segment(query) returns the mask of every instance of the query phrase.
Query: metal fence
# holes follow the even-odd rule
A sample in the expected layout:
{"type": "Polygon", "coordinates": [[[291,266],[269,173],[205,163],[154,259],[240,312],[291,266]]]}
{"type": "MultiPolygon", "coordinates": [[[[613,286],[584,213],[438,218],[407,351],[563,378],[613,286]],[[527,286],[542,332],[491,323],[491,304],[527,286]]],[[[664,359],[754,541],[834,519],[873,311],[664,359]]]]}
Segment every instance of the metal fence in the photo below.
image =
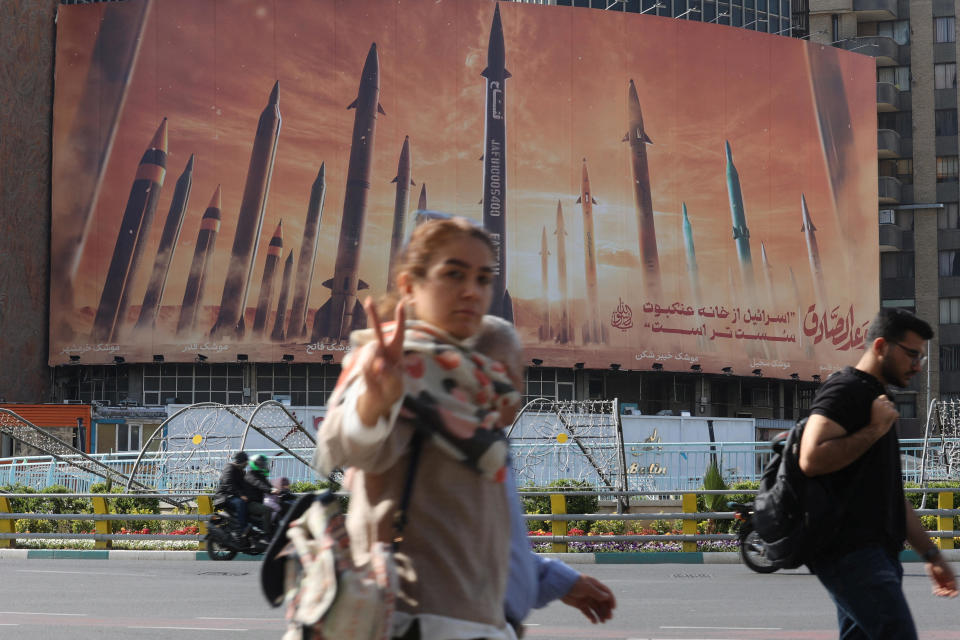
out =
{"type": "MultiPolygon", "coordinates": [[[[733,442],[631,443],[624,443],[626,467],[626,490],[659,494],[694,490],[703,486],[704,473],[710,463],[716,462],[726,482],[758,481],[771,452],[769,442],[733,442]]],[[[103,482],[103,478],[46,456],[18,457],[0,459],[0,485],[23,486],[38,489],[57,484],[75,492],[87,492],[93,484],[103,482]]],[[[526,464],[518,475],[519,485],[545,486],[548,478],[583,478],[598,489],[605,486],[599,474],[588,468],[573,467],[587,464],[584,458],[570,455],[571,444],[513,444],[514,460],[531,460],[530,450],[536,449],[537,465],[526,464]]],[[[218,474],[192,472],[189,463],[169,464],[170,453],[155,459],[147,453],[135,479],[142,484],[161,490],[174,486],[201,492],[215,487],[218,474]]],[[[316,472],[293,457],[277,450],[250,450],[251,457],[262,452],[271,459],[271,477],[287,477],[292,482],[316,482],[322,479],[316,472]]],[[[925,482],[960,479],[944,473],[945,466],[936,462],[960,444],[956,439],[930,439],[926,462],[925,482]]],[[[904,482],[920,483],[923,439],[900,440],[902,473],[904,482]]],[[[131,472],[137,453],[125,454],[91,454],[92,458],[126,475],[131,472]]],[[[225,465],[232,451],[209,452],[216,468],[225,465]]],[[[298,450],[303,457],[310,459],[312,451],[298,450]]]]}

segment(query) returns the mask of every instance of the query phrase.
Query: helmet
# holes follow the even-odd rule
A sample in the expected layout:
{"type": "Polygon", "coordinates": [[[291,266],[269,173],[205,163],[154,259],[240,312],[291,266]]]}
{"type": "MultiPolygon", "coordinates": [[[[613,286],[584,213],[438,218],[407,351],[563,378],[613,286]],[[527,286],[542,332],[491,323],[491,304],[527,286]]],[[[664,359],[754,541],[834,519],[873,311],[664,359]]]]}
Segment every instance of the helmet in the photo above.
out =
{"type": "Polygon", "coordinates": [[[264,475],[268,475],[269,473],[270,466],[268,458],[264,454],[259,454],[250,460],[249,466],[253,469],[264,473],[264,475]]]}
{"type": "Polygon", "coordinates": [[[243,451],[239,451],[234,453],[232,457],[232,462],[236,464],[245,464],[248,460],[248,455],[243,451]]]}

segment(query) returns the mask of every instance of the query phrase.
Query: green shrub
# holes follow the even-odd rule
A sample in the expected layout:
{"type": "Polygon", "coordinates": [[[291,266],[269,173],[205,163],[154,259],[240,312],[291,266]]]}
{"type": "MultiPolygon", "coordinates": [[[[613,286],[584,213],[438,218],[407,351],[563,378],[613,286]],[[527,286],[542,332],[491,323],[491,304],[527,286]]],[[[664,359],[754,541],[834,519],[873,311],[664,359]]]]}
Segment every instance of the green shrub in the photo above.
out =
{"type": "MultiPolygon", "coordinates": [[[[551,514],[550,496],[540,496],[522,497],[523,491],[545,491],[555,489],[578,491],[592,491],[596,488],[586,480],[560,479],[550,483],[545,487],[537,487],[533,485],[528,485],[520,489],[524,513],[531,514],[551,514]]],[[[566,496],[566,510],[568,514],[595,514],[599,509],[599,496],[566,496]]],[[[579,520],[572,520],[568,522],[568,529],[577,528],[589,533],[595,523],[579,520]]],[[[528,530],[547,530],[551,529],[549,521],[537,520],[531,520],[527,522],[528,530]]]]}
{"type": "MultiPolygon", "coordinates": [[[[703,489],[708,490],[727,490],[728,486],[724,480],[716,462],[711,462],[708,466],[705,472],[703,489]]],[[[703,499],[703,511],[716,512],[729,511],[727,505],[728,499],[728,495],[706,495],[697,497],[703,499]]],[[[727,520],[716,520],[707,528],[713,531],[721,533],[725,533],[730,529],[731,521],[727,520]]],[[[698,498],[698,510],[700,510],[700,501],[698,498]]]]}
{"type": "Polygon", "coordinates": [[[600,521],[595,521],[592,523],[591,532],[599,535],[604,534],[624,535],[628,529],[626,521],[621,520],[604,520],[600,521]]]}
{"type": "MultiPolygon", "coordinates": [[[[953,509],[960,508],[960,482],[956,481],[938,481],[926,483],[926,486],[933,488],[955,488],[959,490],[953,493],[953,509]]],[[[919,509],[923,494],[919,492],[910,492],[909,489],[918,487],[920,485],[912,483],[904,483],[906,499],[913,505],[915,509],[919,509]]],[[[938,502],[938,494],[927,494],[926,509],[933,509],[937,508],[938,502]]],[[[936,523],[935,516],[922,516],[925,526],[929,530],[938,530],[936,523]],[[930,518],[932,523],[930,526],[926,524],[926,518],[930,518]]],[[[953,523],[953,530],[960,530],[960,516],[955,516],[953,523]]]]}

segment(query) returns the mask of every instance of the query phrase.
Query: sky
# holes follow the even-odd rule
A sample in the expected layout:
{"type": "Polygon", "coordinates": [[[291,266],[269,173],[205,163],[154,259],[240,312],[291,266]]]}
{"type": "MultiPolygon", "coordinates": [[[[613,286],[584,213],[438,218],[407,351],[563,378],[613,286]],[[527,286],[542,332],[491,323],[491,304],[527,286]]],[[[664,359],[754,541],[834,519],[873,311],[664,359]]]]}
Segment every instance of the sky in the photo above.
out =
{"type": "MultiPolygon", "coordinates": [[[[544,294],[555,323],[563,296],[557,282],[555,225],[557,202],[562,206],[566,230],[568,297],[579,325],[585,292],[582,212],[578,199],[584,158],[592,186],[601,317],[606,325],[620,301],[631,307],[635,327],[626,332],[611,326],[607,347],[597,347],[596,360],[609,362],[603,349],[694,353],[698,347],[688,336],[668,344],[641,325],[656,319],[640,310],[645,306],[764,305],[771,316],[803,313],[815,299],[799,203],[804,194],[814,223],[825,275],[828,308],[854,309],[857,325],[872,316],[878,303],[876,287],[850,287],[851,279],[876,282],[876,124],[873,59],[802,41],[722,26],[618,12],[504,3],[500,5],[506,45],[507,195],[507,279],[522,336],[533,345],[544,294]],[[627,87],[634,80],[643,112],[664,300],[644,299],[629,147],[622,140],[628,128],[627,87]],[[746,298],[732,236],[724,144],[729,141],[741,183],[758,291],[746,298]],[[848,179],[832,186],[821,138],[822,113],[839,113],[850,134],[842,161],[848,179]],[[702,299],[693,299],[681,232],[681,204],[686,203],[696,247],[702,299]],[[815,94],[810,66],[835,71],[846,96],[815,94]],[[550,254],[547,287],[541,284],[541,234],[546,227],[550,254]],[[769,256],[773,294],[763,284],[760,242],[769,256]],[[793,268],[800,299],[789,282],[793,268]]],[[[333,276],[354,112],[345,108],[356,96],[360,72],[371,44],[376,41],[380,65],[380,102],[386,115],[378,116],[359,276],[378,294],[385,290],[399,148],[409,135],[413,168],[410,213],[425,183],[429,208],[480,219],[486,52],[494,6],[489,0],[213,0],[167,0],[153,3],[73,286],[73,308],[53,307],[52,313],[70,316],[74,335],[51,335],[51,362],[65,360],[61,346],[86,343],[137,165],[162,118],[168,118],[169,148],[166,177],[144,254],[131,285],[131,317],[136,319],[176,181],[192,153],[197,157],[191,196],[165,291],[158,329],[147,338],[150,348],[174,354],[179,343],[172,336],[201,217],[217,185],[223,188],[222,222],[204,300],[208,316],[219,304],[257,121],[277,80],[282,121],[272,181],[248,298],[251,313],[259,291],[267,245],[278,222],[283,220],[284,252],[298,257],[310,188],[321,163],[325,163],[327,186],[310,307],[314,311],[329,295],[320,283],[333,276]]],[[[61,6],[58,24],[53,161],[71,168],[70,129],[102,122],[99,113],[78,110],[86,86],[102,5],[61,6]]],[[[53,234],[72,224],[70,170],[53,188],[53,234]]],[[[750,357],[788,361],[792,369],[814,370],[797,337],[793,352],[753,352],[750,357]]],[[[851,354],[820,346],[816,355],[838,365],[851,361],[851,354]]],[[[550,361],[583,344],[537,345],[550,361]]],[[[721,352],[737,352],[736,344],[719,347],[721,352]]]]}

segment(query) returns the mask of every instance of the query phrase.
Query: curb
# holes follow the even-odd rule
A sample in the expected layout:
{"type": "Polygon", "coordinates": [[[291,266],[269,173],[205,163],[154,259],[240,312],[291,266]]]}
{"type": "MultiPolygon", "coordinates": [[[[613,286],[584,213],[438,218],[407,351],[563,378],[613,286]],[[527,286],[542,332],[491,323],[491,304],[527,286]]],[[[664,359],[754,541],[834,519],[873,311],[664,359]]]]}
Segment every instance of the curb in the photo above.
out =
{"type": "MultiPolygon", "coordinates": [[[[562,561],[569,565],[596,564],[741,564],[739,553],[735,552],[640,552],[634,553],[610,552],[540,553],[541,557],[562,561]]],[[[135,560],[140,561],[180,560],[212,561],[205,551],[155,551],[133,550],[77,550],[55,549],[4,549],[0,550],[0,560],[25,559],[135,560]]],[[[924,562],[914,550],[903,550],[900,555],[901,563],[917,563],[924,562]]],[[[942,551],[944,558],[951,562],[960,562],[960,549],[942,551]]],[[[263,557],[239,553],[233,561],[260,561],[263,557]]]]}

